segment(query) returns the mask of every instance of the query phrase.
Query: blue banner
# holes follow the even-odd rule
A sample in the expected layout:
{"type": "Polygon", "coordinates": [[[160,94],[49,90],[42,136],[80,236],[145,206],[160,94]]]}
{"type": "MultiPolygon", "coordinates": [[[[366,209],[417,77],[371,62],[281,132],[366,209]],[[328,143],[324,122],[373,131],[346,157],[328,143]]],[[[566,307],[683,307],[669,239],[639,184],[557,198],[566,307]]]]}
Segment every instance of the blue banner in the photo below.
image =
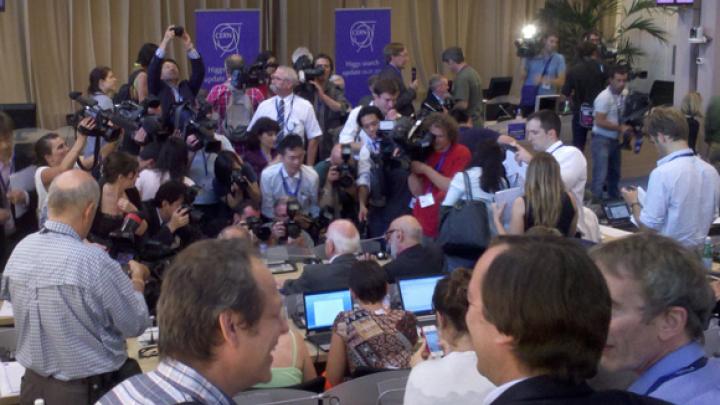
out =
{"type": "Polygon", "coordinates": [[[242,10],[195,10],[196,26],[196,33],[195,44],[205,63],[206,71],[203,87],[208,89],[216,84],[224,82],[227,78],[224,67],[224,59],[233,54],[241,54],[247,67],[252,64],[260,51],[260,9],[244,9],[242,10]]]}
{"type": "Polygon", "coordinates": [[[347,98],[353,105],[357,105],[360,98],[369,94],[367,80],[371,75],[376,74],[385,66],[383,51],[384,46],[391,42],[391,13],[389,8],[369,9],[335,9],[335,57],[336,73],[342,76],[345,81],[345,94],[347,98]]]}

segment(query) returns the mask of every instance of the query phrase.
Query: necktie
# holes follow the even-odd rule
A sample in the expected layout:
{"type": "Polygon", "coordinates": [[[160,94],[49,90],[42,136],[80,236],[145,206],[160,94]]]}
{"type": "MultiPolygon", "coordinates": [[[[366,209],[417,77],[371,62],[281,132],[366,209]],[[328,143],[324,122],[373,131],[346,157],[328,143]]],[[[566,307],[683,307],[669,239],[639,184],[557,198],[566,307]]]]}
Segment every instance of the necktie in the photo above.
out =
{"type": "Polygon", "coordinates": [[[283,99],[279,99],[279,103],[277,105],[277,122],[280,127],[280,134],[277,135],[283,134],[284,130],[285,114],[285,104],[283,99]]]}

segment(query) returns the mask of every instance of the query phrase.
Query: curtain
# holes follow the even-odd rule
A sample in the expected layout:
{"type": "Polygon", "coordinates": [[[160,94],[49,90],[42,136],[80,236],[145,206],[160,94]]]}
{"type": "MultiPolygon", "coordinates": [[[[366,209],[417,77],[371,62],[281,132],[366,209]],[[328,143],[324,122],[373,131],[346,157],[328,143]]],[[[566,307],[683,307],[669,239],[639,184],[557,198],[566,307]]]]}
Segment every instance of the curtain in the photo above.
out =
{"type": "MultiPolygon", "coordinates": [[[[531,21],[544,0],[7,0],[5,13],[0,13],[0,53],[4,65],[0,73],[0,103],[35,102],[38,107],[39,126],[50,129],[64,125],[65,116],[78,108],[67,98],[71,90],[85,91],[88,84],[88,74],[96,66],[109,65],[122,84],[126,81],[141,45],[146,42],[159,42],[166,27],[171,24],[183,25],[194,38],[194,9],[257,8],[261,10],[261,42],[264,48],[274,50],[282,63],[288,63],[294,48],[303,45],[318,53],[334,54],[334,9],[339,8],[382,7],[391,8],[393,40],[404,43],[410,52],[412,65],[417,67],[421,93],[427,89],[427,81],[433,73],[442,72],[441,51],[447,47],[456,45],[463,48],[467,62],[480,73],[485,87],[493,76],[513,76],[517,79],[520,65],[512,41],[519,36],[521,25],[531,21]]],[[[182,52],[180,41],[174,41],[169,55],[178,61],[183,76],[187,77],[188,63],[182,52]]],[[[519,92],[520,85],[515,81],[514,92],[519,92]]]]}

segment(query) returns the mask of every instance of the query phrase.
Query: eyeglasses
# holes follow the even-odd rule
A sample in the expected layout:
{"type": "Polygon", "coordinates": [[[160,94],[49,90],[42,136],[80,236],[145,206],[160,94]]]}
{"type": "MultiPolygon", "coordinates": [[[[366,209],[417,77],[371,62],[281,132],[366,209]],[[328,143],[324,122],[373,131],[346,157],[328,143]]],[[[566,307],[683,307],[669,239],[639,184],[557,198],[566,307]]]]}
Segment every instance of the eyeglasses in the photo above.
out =
{"type": "Polygon", "coordinates": [[[394,232],[398,231],[398,229],[390,229],[386,231],[384,235],[385,239],[389,239],[394,232]]]}

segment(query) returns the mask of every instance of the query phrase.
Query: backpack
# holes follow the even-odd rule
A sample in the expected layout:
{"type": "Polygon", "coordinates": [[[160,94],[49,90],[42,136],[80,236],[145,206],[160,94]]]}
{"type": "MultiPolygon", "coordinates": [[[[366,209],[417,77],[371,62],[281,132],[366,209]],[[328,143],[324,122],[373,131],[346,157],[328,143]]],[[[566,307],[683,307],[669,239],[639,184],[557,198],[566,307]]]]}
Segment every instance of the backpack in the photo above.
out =
{"type": "Polygon", "coordinates": [[[134,82],[139,74],[140,73],[146,71],[143,69],[138,69],[131,73],[128,79],[128,82],[123,84],[113,98],[113,104],[119,104],[125,101],[133,101],[137,102],[138,98],[137,91],[134,85],[134,82]]]}

